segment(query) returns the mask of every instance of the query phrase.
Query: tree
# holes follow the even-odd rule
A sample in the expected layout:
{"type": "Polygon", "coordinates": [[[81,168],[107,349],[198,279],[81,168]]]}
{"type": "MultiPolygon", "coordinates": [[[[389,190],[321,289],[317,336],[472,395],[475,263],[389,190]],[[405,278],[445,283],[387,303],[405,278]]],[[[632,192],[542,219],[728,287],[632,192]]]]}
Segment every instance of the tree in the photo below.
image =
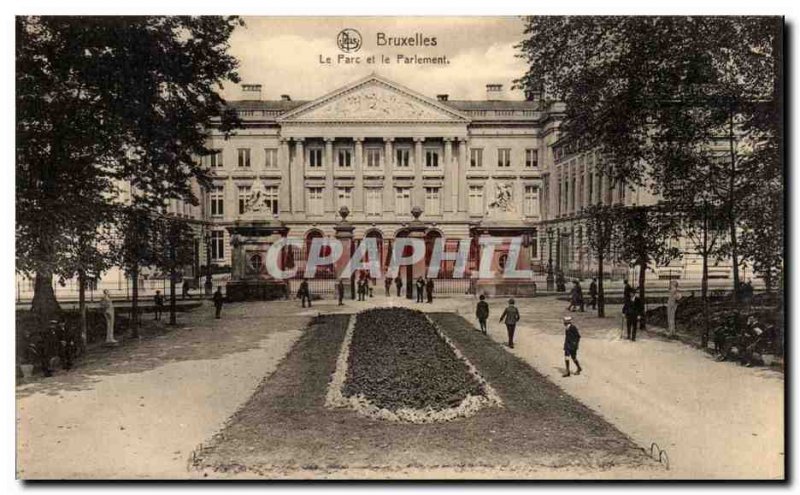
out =
{"type": "Polygon", "coordinates": [[[598,317],[605,317],[604,283],[604,262],[609,259],[618,241],[618,222],[621,206],[613,206],[597,204],[586,206],[583,214],[587,243],[591,254],[597,261],[598,296],[597,305],[598,317]]]}
{"type": "Polygon", "coordinates": [[[194,242],[195,234],[190,224],[184,219],[175,216],[161,215],[156,219],[155,232],[155,246],[153,259],[154,265],[170,278],[170,314],[169,325],[176,325],[176,285],[177,279],[183,268],[192,263],[194,252],[194,242]]]}
{"type": "Polygon", "coordinates": [[[600,170],[616,182],[650,187],[657,193],[676,189],[673,179],[692,166],[706,167],[709,150],[714,150],[713,181],[702,183],[711,190],[712,203],[719,203],[726,211],[727,240],[722,246],[733,262],[734,288],[738,286],[738,266],[742,252],[737,238],[754,197],[763,195],[762,169],[768,177],[780,176],[781,153],[782,19],[771,17],[535,17],[527,19],[524,40],[517,46],[530,68],[515,86],[542,95],[546,102],[563,101],[566,113],[561,130],[571,137],[577,151],[598,150],[604,157],[600,170]],[[758,144],[750,159],[740,143],[749,141],[758,144]]]}
{"type": "MultiPolygon", "coordinates": [[[[618,256],[630,266],[638,267],[638,287],[640,300],[644,306],[646,299],[646,292],[645,287],[647,271],[658,265],[664,265],[681,255],[680,251],[676,244],[679,237],[675,215],[661,204],[656,205],[623,207],[618,210],[619,237],[618,242],[618,256]]],[[[642,314],[641,328],[645,328],[645,318],[642,314]]]]}
{"type": "Polygon", "coordinates": [[[16,185],[17,215],[16,246],[18,272],[36,277],[33,311],[47,316],[59,309],[51,285],[53,275],[64,271],[69,245],[74,242],[76,226],[90,239],[103,221],[95,211],[79,207],[87,197],[112,203],[119,181],[129,181],[145,206],[157,209],[168,199],[182,199],[196,204],[190,185],[194,181],[207,185],[210,178],[195,158],[211,153],[206,147],[206,130],[208,123],[216,120],[222,133],[228,133],[239,123],[234,111],[226,108],[218,91],[226,81],[238,82],[237,61],[227,53],[229,36],[242,21],[232,17],[16,17],[17,180],[16,185]]]}

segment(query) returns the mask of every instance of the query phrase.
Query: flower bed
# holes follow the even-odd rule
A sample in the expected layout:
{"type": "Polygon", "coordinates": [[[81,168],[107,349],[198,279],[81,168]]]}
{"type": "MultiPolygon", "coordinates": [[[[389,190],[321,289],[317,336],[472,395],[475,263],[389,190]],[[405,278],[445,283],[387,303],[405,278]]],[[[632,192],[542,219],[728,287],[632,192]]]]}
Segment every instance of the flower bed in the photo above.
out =
{"type": "Polygon", "coordinates": [[[472,366],[446,339],[424,313],[402,308],[378,308],[359,313],[348,331],[331,387],[328,402],[332,406],[351,407],[366,415],[383,419],[417,422],[445,421],[471,415],[483,406],[500,403],[500,399],[472,366]]]}

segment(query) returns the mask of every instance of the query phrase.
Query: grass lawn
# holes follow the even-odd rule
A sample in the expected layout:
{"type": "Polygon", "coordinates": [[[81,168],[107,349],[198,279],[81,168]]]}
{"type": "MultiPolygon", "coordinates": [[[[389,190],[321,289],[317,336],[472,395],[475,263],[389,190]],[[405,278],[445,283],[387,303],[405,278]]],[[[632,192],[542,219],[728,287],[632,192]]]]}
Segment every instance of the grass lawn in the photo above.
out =
{"type": "Polygon", "coordinates": [[[231,472],[256,477],[301,470],[325,476],[331,470],[373,468],[373,476],[380,476],[380,469],[460,467],[517,469],[573,467],[594,469],[615,468],[654,468],[654,464],[636,444],[592,411],[565,393],[529,366],[477,331],[460,316],[442,313],[431,315],[447,336],[503,398],[504,408],[487,408],[470,417],[442,423],[416,424],[400,423],[364,418],[349,410],[324,408],[326,391],[348,323],[349,315],[326,315],[314,320],[275,372],[264,380],[250,399],[207,444],[195,450],[193,468],[224,473],[231,472]]]}

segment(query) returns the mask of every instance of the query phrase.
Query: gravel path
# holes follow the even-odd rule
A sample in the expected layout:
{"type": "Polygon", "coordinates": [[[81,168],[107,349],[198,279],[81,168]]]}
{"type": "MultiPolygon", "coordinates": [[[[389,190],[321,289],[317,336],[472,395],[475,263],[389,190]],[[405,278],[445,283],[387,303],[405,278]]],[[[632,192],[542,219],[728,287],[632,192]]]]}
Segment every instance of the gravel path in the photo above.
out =
{"type": "Polygon", "coordinates": [[[251,304],[226,306],[223,320],[213,320],[213,307],[206,306],[180,317],[183,327],[159,337],[115,350],[92,361],[83,361],[75,371],[17,387],[17,415],[18,443],[17,476],[24,479],[78,479],[183,478],[191,476],[187,468],[190,454],[200,443],[210,438],[250,395],[264,376],[272,372],[300,334],[309,318],[293,311],[276,314],[275,305],[251,304]]]}

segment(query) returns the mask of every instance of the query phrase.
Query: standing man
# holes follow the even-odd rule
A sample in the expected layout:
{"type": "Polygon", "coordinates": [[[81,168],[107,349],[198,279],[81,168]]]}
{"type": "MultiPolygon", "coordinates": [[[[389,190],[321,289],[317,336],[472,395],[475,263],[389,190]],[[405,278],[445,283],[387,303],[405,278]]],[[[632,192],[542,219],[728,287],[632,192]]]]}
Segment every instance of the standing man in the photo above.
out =
{"type": "Polygon", "coordinates": [[[357,288],[358,300],[359,301],[364,301],[365,299],[365,280],[363,277],[359,279],[357,288]]]}
{"type": "Polygon", "coordinates": [[[155,313],[154,320],[160,320],[163,310],[164,300],[159,290],[157,290],[154,299],[155,309],[155,313]]]}
{"type": "Polygon", "coordinates": [[[575,284],[577,295],[578,304],[580,309],[578,310],[581,312],[585,312],[585,306],[584,297],[582,292],[582,288],[580,284],[580,281],[576,280],[575,284]]]}
{"type": "Polygon", "coordinates": [[[423,296],[423,292],[425,287],[425,282],[423,278],[419,277],[416,282],[416,303],[420,303],[424,302],[423,296]]]}
{"type": "Polygon", "coordinates": [[[476,316],[478,320],[480,326],[480,330],[485,334],[487,334],[487,320],[489,316],[489,306],[485,299],[485,295],[481,294],[479,298],[476,308],[476,316]]]}
{"type": "Polygon", "coordinates": [[[591,299],[590,302],[592,309],[596,309],[597,299],[597,287],[596,278],[592,278],[592,281],[589,288],[589,295],[591,299]]]}
{"type": "Polygon", "coordinates": [[[115,314],[113,302],[107,289],[103,289],[103,297],[101,301],[101,308],[103,309],[106,322],[107,331],[106,340],[106,344],[116,344],[117,342],[114,338],[114,330],[115,314]]]}
{"type": "Polygon", "coordinates": [[[303,279],[301,283],[298,291],[298,295],[301,299],[301,304],[304,309],[306,306],[306,300],[308,303],[308,307],[311,307],[311,300],[309,286],[307,280],[303,279]]]}
{"type": "Polygon", "coordinates": [[[632,341],[636,341],[636,336],[639,318],[640,318],[643,312],[643,304],[637,293],[633,298],[629,303],[629,308],[626,321],[627,327],[627,337],[632,341]]]}
{"type": "Polygon", "coordinates": [[[569,299],[570,303],[567,308],[567,311],[574,312],[575,308],[579,305],[579,293],[578,284],[577,280],[573,280],[573,285],[570,291],[569,299]]]}
{"type": "Polygon", "coordinates": [[[508,336],[508,346],[513,349],[514,347],[514,334],[516,325],[520,319],[519,311],[515,306],[515,302],[513,298],[508,300],[508,305],[504,310],[500,318],[500,322],[506,324],[508,336]]]}
{"type": "Polygon", "coordinates": [[[579,375],[581,373],[582,369],[577,359],[577,354],[579,343],[581,337],[576,326],[572,322],[572,317],[567,316],[562,319],[565,327],[565,337],[563,349],[564,349],[566,372],[561,376],[566,377],[570,377],[570,363],[569,359],[571,358],[576,367],[575,375],[579,375]]]}
{"type": "Polygon", "coordinates": [[[385,291],[385,296],[388,297],[390,296],[390,292],[391,288],[392,280],[390,277],[386,276],[384,279],[385,291]]]}
{"type": "Polygon", "coordinates": [[[344,280],[340,278],[337,285],[338,305],[341,306],[343,305],[343,300],[344,296],[345,288],[343,281],[344,280]]]}
{"type": "Polygon", "coordinates": [[[396,276],[395,281],[395,282],[397,294],[397,298],[401,296],[401,291],[403,286],[403,282],[401,277],[398,272],[397,278],[396,276]]]}
{"type": "Polygon", "coordinates": [[[627,280],[625,280],[624,283],[623,291],[623,295],[624,301],[631,301],[633,296],[634,290],[629,284],[627,280]]]}
{"type": "Polygon", "coordinates": [[[674,336],[676,331],[675,320],[678,303],[682,296],[682,295],[678,289],[678,281],[675,280],[670,281],[667,305],[667,315],[669,336],[674,336]]]}
{"type": "Polygon", "coordinates": [[[216,291],[213,295],[213,301],[215,308],[215,318],[220,320],[221,316],[221,312],[223,304],[223,295],[221,291],[221,286],[218,286],[216,291]]]}
{"type": "Polygon", "coordinates": [[[427,302],[429,303],[433,303],[433,299],[434,285],[433,279],[429,278],[428,279],[426,284],[427,302]]]}

